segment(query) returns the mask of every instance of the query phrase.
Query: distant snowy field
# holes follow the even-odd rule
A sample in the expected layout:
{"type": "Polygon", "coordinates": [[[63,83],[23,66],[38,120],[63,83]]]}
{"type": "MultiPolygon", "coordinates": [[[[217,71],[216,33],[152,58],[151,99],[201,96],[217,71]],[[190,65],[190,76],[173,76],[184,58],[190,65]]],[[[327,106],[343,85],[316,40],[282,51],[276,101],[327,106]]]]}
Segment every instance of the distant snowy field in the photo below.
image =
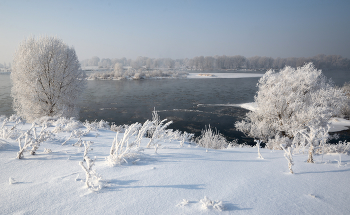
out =
{"type": "Polygon", "coordinates": [[[190,74],[186,77],[191,79],[206,78],[243,78],[258,77],[262,77],[263,75],[263,74],[245,73],[188,73],[190,74]]]}
{"type": "MultiPolygon", "coordinates": [[[[81,139],[85,141],[93,141],[92,150],[87,153],[92,158],[96,156],[96,164],[93,169],[103,177],[104,187],[98,192],[88,190],[84,185],[85,174],[78,162],[83,161],[84,147],[72,146],[78,139],[71,139],[65,146],[60,145],[69,137],[70,132],[59,132],[55,138],[42,144],[35,155],[26,154],[22,160],[15,159],[18,149],[18,142],[10,139],[0,139],[0,214],[270,214],[350,214],[349,196],[350,192],[349,180],[350,176],[350,156],[346,155],[330,154],[322,156],[314,156],[315,164],[306,163],[307,152],[294,155],[294,174],[290,174],[282,151],[260,150],[264,159],[258,159],[257,148],[230,148],[223,150],[204,149],[185,142],[182,148],[179,141],[164,139],[160,141],[157,153],[154,148],[146,148],[149,139],[144,138],[141,143],[141,156],[128,159],[126,163],[112,167],[107,165],[105,159],[108,155],[116,132],[100,129],[91,132],[81,139]],[[51,149],[51,153],[44,153],[45,148],[51,149]]],[[[20,129],[27,129],[31,126],[27,124],[20,129]]]]}
{"type": "Polygon", "coordinates": [[[195,79],[207,79],[218,78],[223,79],[223,78],[227,79],[234,78],[243,78],[262,77],[264,74],[252,73],[210,73],[206,72],[200,73],[190,73],[182,71],[178,71],[166,70],[164,72],[160,70],[149,71],[145,70],[146,71],[129,70],[125,70],[117,74],[108,70],[96,70],[85,68],[89,73],[93,72],[88,78],[88,80],[97,80],[95,79],[104,80],[120,80],[127,79],[131,80],[133,79],[137,80],[142,79],[166,79],[171,78],[180,79],[184,78],[195,79]]]}

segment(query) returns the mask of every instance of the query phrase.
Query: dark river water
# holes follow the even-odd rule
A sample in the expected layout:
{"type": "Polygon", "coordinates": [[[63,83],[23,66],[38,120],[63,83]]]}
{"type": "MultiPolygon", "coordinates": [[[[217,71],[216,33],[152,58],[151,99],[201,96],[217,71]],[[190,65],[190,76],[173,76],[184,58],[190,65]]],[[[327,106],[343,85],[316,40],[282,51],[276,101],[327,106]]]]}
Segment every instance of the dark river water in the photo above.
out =
{"type": "MultiPolygon", "coordinates": [[[[88,81],[87,88],[79,102],[81,108],[80,113],[80,121],[90,120],[90,121],[103,119],[110,122],[114,122],[118,125],[129,124],[137,122],[142,122],[152,118],[152,111],[154,108],[159,111],[160,118],[174,121],[169,128],[192,133],[198,136],[203,128],[209,125],[213,128],[215,127],[221,133],[229,140],[238,139],[240,144],[246,142],[249,144],[253,143],[253,139],[244,137],[242,133],[235,130],[234,123],[239,120],[242,120],[248,111],[238,107],[228,106],[224,104],[239,104],[254,101],[254,96],[257,90],[256,84],[260,78],[239,78],[235,79],[163,79],[141,80],[126,80],[114,81],[100,80],[88,81]]],[[[0,74],[0,115],[9,115],[13,114],[12,105],[12,99],[10,95],[11,86],[10,75],[6,74],[0,74]]],[[[341,86],[346,82],[350,82],[350,71],[324,71],[325,75],[333,80],[336,85],[341,86]]]]}

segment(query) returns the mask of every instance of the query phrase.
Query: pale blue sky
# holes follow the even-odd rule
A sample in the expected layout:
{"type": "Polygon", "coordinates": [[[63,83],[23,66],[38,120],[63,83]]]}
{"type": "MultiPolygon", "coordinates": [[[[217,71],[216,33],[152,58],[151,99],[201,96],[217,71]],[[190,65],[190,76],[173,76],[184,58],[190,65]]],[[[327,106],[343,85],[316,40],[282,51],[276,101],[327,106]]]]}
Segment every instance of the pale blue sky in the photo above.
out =
{"type": "Polygon", "coordinates": [[[21,41],[29,36],[51,35],[59,37],[70,46],[74,46],[80,60],[98,56],[102,58],[134,58],[141,56],[158,58],[169,57],[174,59],[199,56],[230,55],[281,57],[309,57],[319,54],[337,54],[350,59],[350,0],[331,0],[327,1],[319,0],[287,0],[265,1],[261,0],[231,1],[178,0],[174,1],[87,1],[69,0],[65,1],[13,0],[0,0],[0,63],[7,63],[12,61],[13,54],[21,41]]]}

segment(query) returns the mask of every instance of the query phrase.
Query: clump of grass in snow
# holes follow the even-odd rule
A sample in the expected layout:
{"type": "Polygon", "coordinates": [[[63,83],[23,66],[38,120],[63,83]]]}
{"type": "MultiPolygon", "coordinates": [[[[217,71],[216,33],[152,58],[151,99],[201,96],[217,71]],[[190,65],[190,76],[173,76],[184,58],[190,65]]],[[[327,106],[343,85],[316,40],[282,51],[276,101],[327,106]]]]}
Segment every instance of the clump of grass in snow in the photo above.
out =
{"type": "Polygon", "coordinates": [[[202,130],[201,135],[195,139],[195,141],[199,147],[200,146],[209,149],[221,149],[228,148],[226,147],[230,144],[226,139],[226,138],[215,129],[215,131],[210,128],[210,124],[205,130],[202,130]]]}

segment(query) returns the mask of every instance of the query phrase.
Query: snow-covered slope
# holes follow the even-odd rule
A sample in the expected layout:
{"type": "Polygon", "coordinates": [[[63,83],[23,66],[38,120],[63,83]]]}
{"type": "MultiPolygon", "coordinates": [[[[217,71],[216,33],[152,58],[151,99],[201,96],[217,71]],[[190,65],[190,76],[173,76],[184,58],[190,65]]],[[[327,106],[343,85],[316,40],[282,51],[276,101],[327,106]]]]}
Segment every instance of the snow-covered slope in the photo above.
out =
{"type": "Polygon", "coordinates": [[[257,148],[231,148],[223,150],[206,150],[187,143],[180,147],[180,141],[161,140],[157,154],[154,148],[145,148],[149,140],[145,137],[140,144],[143,150],[139,155],[129,159],[127,163],[111,167],[105,161],[116,133],[108,130],[92,131],[81,139],[93,141],[92,150],[87,153],[90,158],[96,157],[96,164],[93,168],[104,179],[104,187],[98,192],[91,191],[84,186],[85,174],[79,163],[83,158],[84,147],[71,146],[78,139],[71,139],[65,146],[61,145],[71,133],[59,132],[55,139],[42,144],[35,155],[25,154],[24,159],[15,159],[19,143],[9,139],[0,139],[0,214],[350,214],[349,196],[350,192],[349,180],[350,176],[350,156],[341,155],[341,166],[338,165],[339,155],[314,156],[315,164],[306,163],[307,153],[294,156],[294,174],[290,174],[282,151],[259,150],[265,159],[258,159],[257,148]],[[52,153],[44,153],[45,148],[51,149],[52,153]],[[208,208],[203,207],[203,202],[207,202],[208,208]],[[209,199],[215,201],[211,207],[209,199]],[[220,212],[220,200],[223,207],[220,212]],[[12,183],[8,183],[11,177],[12,183]]]}

